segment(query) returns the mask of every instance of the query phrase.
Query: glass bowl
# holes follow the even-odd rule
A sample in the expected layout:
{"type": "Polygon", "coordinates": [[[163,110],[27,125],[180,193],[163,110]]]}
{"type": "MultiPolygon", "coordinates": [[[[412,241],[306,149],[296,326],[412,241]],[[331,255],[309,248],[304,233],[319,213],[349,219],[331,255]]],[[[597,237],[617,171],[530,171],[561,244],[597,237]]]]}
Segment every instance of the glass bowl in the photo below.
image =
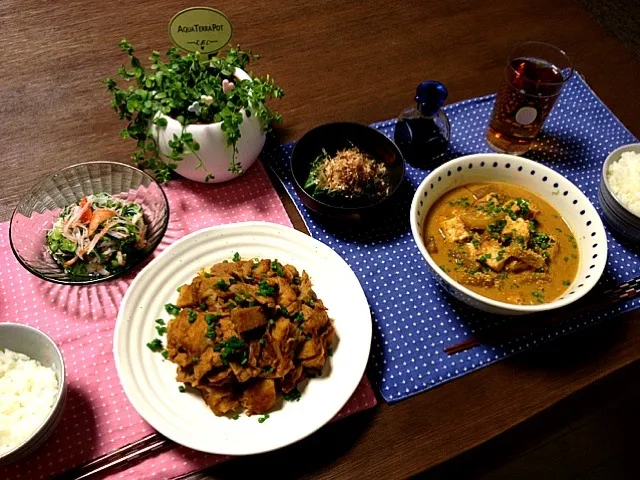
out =
{"type": "Polygon", "coordinates": [[[169,219],[169,207],[165,193],[154,179],[139,169],[124,164],[113,162],[90,162],[72,166],[45,177],[20,200],[11,217],[9,233],[11,248],[18,261],[31,273],[46,281],[63,284],[82,285],[101,282],[120,276],[140,264],[155,250],[165,233],[169,219]],[[134,257],[130,258],[125,267],[109,275],[98,276],[98,274],[74,275],[67,273],[53,258],[46,247],[46,234],[64,207],[76,203],[86,196],[105,192],[127,202],[136,202],[142,206],[147,227],[147,246],[134,257]]]}

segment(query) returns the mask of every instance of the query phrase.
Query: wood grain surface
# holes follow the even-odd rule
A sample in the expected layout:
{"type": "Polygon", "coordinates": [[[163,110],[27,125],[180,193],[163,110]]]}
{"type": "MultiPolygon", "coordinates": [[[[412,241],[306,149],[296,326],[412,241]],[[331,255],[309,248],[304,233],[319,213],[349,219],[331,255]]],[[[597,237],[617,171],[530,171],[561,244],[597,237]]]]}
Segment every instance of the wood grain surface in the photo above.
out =
{"type": "MultiPolygon", "coordinates": [[[[275,106],[285,117],[278,131],[279,141],[294,140],[313,126],[329,121],[346,120],[368,123],[393,117],[411,103],[415,85],[426,78],[442,80],[449,88],[451,102],[495,91],[509,50],[519,41],[535,39],[563,46],[593,89],[636,136],[640,135],[640,63],[578,4],[568,0],[513,0],[367,1],[301,0],[294,2],[230,0],[213,6],[224,10],[234,25],[233,43],[260,53],[263,58],[251,68],[257,73],[272,75],[287,93],[275,106]]],[[[617,382],[631,381],[626,366],[639,364],[640,355],[640,325],[634,313],[603,327],[614,332],[604,344],[601,335],[582,335],[568,340],[554,353],[515,357],[392,406],[385,405],[329,426],[299,444],[270,454],[238,459],[206,472],[212,478],[238,478],[271,470],[281,477],[322,478],[402,478],[434,468],[523,424],[544,426],[560,420],[572,394],[590,395],[589,385],[612,378],[617,382]]],[[[94,160],[127,161],[133,144],[118,137],[121,126],[110,106],[101,79],[113,75],[125,58],[115,46],[124,35],[145,58],[150,50],[170,48],[166,25],[174,13],[194,3],[185,1],[73,1],[3,0],[0,4],[1,78],[0,85],[0,220],[7,220],[19,197],[44,174],[78,162],[94,160]]],[[[289,201],[284,199],[297,226],[302,226],[289,201]]]]}

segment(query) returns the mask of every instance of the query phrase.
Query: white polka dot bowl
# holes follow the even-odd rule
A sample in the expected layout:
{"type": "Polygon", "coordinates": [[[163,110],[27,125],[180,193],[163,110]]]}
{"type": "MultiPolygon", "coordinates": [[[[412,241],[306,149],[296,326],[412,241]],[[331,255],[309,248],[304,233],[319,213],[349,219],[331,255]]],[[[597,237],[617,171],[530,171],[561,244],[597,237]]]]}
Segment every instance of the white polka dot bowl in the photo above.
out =
{"type": "Polygon", "coordinates": [[[607,262],[607,239],[603,224],[596,210],[579,188],[557,172],[536,162],[516,156],[500,154],[478,154],[461,157],[446,163],[431,172],[418,187],[413,199],[410,212],[410,223],[414,239],[431,270],[443,289],[459,300],[473,307],[490,313],[504,315],[522,315],[557,309],[569,305],[588,293],[600,279],[607,262]],[[430,207],[446,192],[456,187],[475,182],[500,182],[513,184],[530,191],[548,202],[556,208],[570,227],[578,243],[580,255],[580,263],[577,275],[565,293],[559,298],[547,303],[536,305],[516,305],[490,299],[474,292],[453,280],[436,264],[427,251],[423,238],[424,223],[430,207]]]}
{"type": "MultiPolygon", "coordinates": [[[[65,367],[63,357],[58,347],[47,335],[36,329],[26,325],[14,323],[0,323],[0,351],[8,350],[26,355],[31,359],[37,361],[44,366],[53,369],[58,381],[58,390],[54,398],[52,406],[42,421],[38,422],[30,422],[26,420],[27,424],[31,423],[34,430],[21,444],[7,450],[0,441],[0,465],[5,465],[26,458],[42,446],[56,429],[62,417],[65,403],[67,386],[65,376],[65,367]]],[[[9,374],[0,365],[0,376],[9,374]]]]}
{"type": "Polygon", "coordinates": [[[608,156],[603,165],[601,178],[598,195],[599,202],[605,218],[614,231],[620,234],[624,237],[635,242],[640,242],[640,217],[632,212],[628,207],[624,205],[612,191],[608,176],[609,168],[613,162],[618,161],[623,153],[628,152],[632,152],[640,154],[640,143],[623,146],[615,150],[608,156]]]}

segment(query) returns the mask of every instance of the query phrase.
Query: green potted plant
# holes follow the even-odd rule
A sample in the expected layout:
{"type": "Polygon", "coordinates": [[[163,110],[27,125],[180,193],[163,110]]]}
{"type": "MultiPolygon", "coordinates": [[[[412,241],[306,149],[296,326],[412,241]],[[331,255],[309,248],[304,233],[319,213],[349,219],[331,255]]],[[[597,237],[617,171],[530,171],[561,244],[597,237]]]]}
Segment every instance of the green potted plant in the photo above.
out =
{"type": "Polygon", "coordinates": [[[151,65],[146,68],[134,54],[134,47],[124,39],[118,45],[129,57],[130,67],[121,66],[116,73],[125,82],[122,89],[114,78],[106,78],[104,82],[112,96],[111,103],[117,113],[128,124],[121,132],[121,137],[136,140],[137,148],[131,156],[135,165],[153,170],[158,181],[168,182],[172,170],[189,179],[204,182],[221,182],[229,180],[244,172],[256,159],[264,144],[266,136],[274,121],[281,121],[281,116],[270,109],[265,102],[273,98],[281,98],[284,93],[268,75],[262,78],[248,74],[245,70],[250,61],[257,56],[237,48],[228,48],[224,55],[208,57],[197,53],[185,53],[173,48],[168,51],[166,61],[161,59],[159,52],[154,51],[150,57],[151,65]]]}

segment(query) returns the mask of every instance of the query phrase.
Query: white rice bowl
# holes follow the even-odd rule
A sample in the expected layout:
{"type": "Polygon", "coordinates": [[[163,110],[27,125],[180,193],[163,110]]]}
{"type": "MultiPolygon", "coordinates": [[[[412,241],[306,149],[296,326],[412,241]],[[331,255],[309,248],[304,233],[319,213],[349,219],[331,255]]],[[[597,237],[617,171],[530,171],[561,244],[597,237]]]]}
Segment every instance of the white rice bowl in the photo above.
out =
{"type": "Polygon", "coordinates": [[[620,203],[624,205],[629,211],[640,217],[640,154],[632,151],[627,151],[622,153],[619,159],[612,162],[607,169],[607,178],[611,192],[613,193],[620,203]]]}
{"type": "Polygon", "coordinates": [[[55,371],[51,368],[47,367],[23,354],[6,349],[0,349],[0,456],[25,442],[42,424],[47,418],[54,406],[59,387],[59,383],[55,371]]]}

